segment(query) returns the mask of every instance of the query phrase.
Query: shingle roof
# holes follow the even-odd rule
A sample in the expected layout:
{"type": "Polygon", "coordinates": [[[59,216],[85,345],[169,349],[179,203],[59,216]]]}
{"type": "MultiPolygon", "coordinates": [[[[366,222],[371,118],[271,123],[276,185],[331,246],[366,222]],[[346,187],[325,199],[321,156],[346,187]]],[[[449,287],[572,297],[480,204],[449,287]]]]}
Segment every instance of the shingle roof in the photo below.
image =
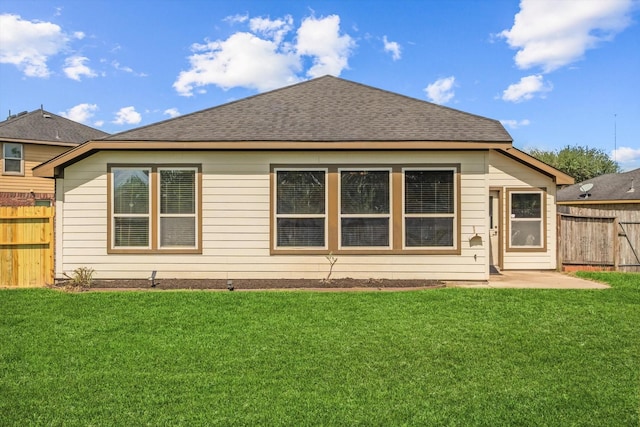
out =
{"type": "Polygon", "coordinates": [[[628,172],[609,174],[604,175],[569,186],[559,190],[557,196],[558,202],[568,202],[577,201],[585,203],[589,201],[596,202],[607,201],[630,200],[636,200],[640,201],[640,168],[628,172]],[[592,188],[585,192],[579,189],[586,184],[593,184],[592,188]],[[584,198],[587,193],[588,197],[584,198]]]}
{"type": "Polygon", "coordinates": [[[109,134],[99,130],[65,118],[41,109],[37,109],[29,113],[23,113],[12,117],[0,123],[0,139],[5,140],[23,140],[59,143],[74,143],[79,144],[92,139],[102,138],[109,135],[109,134]]]}
{"type": "Polygon", "coordinates": [[[111,141],[306,141],[424,141],[511,142],[512,138],[498,121],[471,114],[331,76],[324,76],[319,78],[154,124],[113,135],[104,140],[111,141]]]}

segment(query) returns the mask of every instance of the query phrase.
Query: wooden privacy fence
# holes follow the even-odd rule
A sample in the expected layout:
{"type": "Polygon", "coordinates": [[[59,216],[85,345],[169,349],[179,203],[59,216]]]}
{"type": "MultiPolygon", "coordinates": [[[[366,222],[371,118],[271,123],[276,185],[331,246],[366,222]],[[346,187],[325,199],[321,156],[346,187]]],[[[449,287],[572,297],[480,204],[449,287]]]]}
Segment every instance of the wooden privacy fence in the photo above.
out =
{"type": "Polygon", "coordinates": [[[17,287],[38,287],[53,283],[54,269],[54,207],[37,207],[27,206],[25,207],[0,207],[0,286],[17,287]]]}
{"type": "Polygon", "coordinates": [[[627,222],[619,221],[617,217],[601,217],[579,216],[567,214],[558,214],[558,265],[565,269],[575,269],[579,266],[583,266],[621,271],[640,271],[640,222],[627,222]]]}

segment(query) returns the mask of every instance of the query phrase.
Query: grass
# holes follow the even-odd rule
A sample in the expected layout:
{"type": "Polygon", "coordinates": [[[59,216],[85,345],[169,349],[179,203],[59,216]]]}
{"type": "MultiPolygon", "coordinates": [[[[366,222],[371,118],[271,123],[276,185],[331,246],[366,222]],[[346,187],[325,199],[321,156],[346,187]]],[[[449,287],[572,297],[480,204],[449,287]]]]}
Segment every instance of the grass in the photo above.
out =
{"type": "Polygon", "coordinates": [[[0,426],[48,425],[82,426],[141,425],[484,425],[637,426],[639,422],[640,387],[640,274],[590,273],[584,276],[612,283],[612,289],[598,291],[465,289],[455,288],[407,292],[326,293],[303,292],[178,292],[64,293],[46,289],[0,290],[0,426]]]}

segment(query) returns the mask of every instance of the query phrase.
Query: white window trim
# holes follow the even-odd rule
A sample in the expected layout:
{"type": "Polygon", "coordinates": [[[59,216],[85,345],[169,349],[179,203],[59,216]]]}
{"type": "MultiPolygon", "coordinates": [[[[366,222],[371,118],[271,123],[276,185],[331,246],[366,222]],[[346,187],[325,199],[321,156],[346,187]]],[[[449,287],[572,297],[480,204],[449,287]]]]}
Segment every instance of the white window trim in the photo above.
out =
{"type": "Polygon", "coordinates": [[[402,167],[402,249],[408,251],[417,250],[415,251],[426,250],[441,250],[458,249],[457,245],[458,239],[458,226],[457,222],[458,218],[458,212],[456,212],[458,205],[458,175],[456,167],[402,167]],[[406,214],[406,207],[405,174],[408,171],[451,171],[453,175],[453,212],[449,214],[440,213],[436,214],[406,214]],[[453,223],[452,246],[407,246],[406,241],[406,218],[453,218],[453,223]]]}
{"type": "Polygon", "coordinates": [[[111,248],[118,250],[146,250],[151,249],[152,231],[151,223],[152,221],[151,213],[153,209],[152,204],[153,203],[151,195],[152,179],[152,168],[148,167],[133,167],[115,167],[111,169],[111,172],[114,177],[112,184],[111,199],[111,209],[110,214],[112,218],[111,242],[111,248]],[[115,214],[115,196],[116,190],[115,175],[116,171],[122,171],[125,170],[147,171],[149,179],[148,188],[148,210],[147,214],[115,214]],[[116,218],[120,218],[148,218],[148,246],[116,246],[116,218]]]}
{"type": "Polygon", "coordinates": [[[2,174],[6,175],[21,176],[25,176],[24,157],[24,145],[20,143],[8,142],[4,142],[2,149],[2,174]],[[12,157],[5,157],[5,147],[10,144],[20,146],[20,158],[12,157]],[[19,161],[20,165],[20,171],[6,171],[6,161],[8,160],[15,161],[19,161]]]}
{"type": "Polygon", "coordinates": [[[545,234],[544,236],[545,228],[545,214],[544,210],[545,206],[544,200],[545,192],[541,190],[529,190],[525,191],[511,190],[509,193],[509,237],[508,235],[510,249],[543,249],[545,246],[545,234]],[[513,218],[512,210],[513,204],[513,194],[538,194],[540,198],[540,218],[513,218]],[[513,234],[513,222],[539,222],[539,231],[540,235],[539,244],[535,245],[514,245],[512,240],[513,234]]]}
{"type": "Polygon", "coordinates": [[[359,167],[355,166],[353,167],[338,168],[337,172],[338,176],[338,216],[337,220],[338,238],[338,249],[347,251],[350,250],[380,250],[391,249],[393,244],[393,227],[392,220],[393,202],[392,167],[359,167]],[[386,214],[342,214],[342,190],[341,186],[342,182],[342,171],[388,171],[389,205],[389,212],[386,214]],[[342,218],[388,218],[388,229],[389,237],[387,246],[342,246],[342,218]]]}
{"type": "Polygon", "coordinates": [[[328,250],[328,224],[328,202],[329,198],[328,189],[328,184],[329,172],[328,168],[322,168],[304,167],[300,168],[292,167],[287,167],[283,168],[273,168],[274,180],[274,188],[272,194],[273,213],[274,217],[273,226],[274,231],[273,244],[274,250],[298,250],[303,251],[328,250]],[[324,173],[324,190],[325,194],[324,201],[324,214],[279,214],[277,206],[278,186],[278,181],[277,177],[279,171],[286,172],[297,172],[316,171],[324,173]],[[322,218],[324,221],[324,246],[278,246],[278,219],[289,218],[293,219],[306,218],[322,218]]]}
{"type": "Polygon", "coordinates": [[[198,167],[168,167],[162,166],[157,168],[158,179],[157,188],[157,200],[158,206],[151,206],[152,201],[150,198],[150,205],[151,209],[157,209],[158,250],[161,251],[166,251],[180,249],[195,249],[199,247],[199,237],[198,208],[199,204],[198,175],[198,167]],[[194,214],[162,214],[161,209],[161,187],[162,187],[160,175],[163,170],[165,171],[186,170],[194,172],[194,178],[195,186],[194,190],[195,194],[194,205],[194,214]],[[161,218],[184,218],[184,217],[194,218],[194,228],[195,237],[193,245],[183,246],[161,246],[162,234],[161,218]]]}

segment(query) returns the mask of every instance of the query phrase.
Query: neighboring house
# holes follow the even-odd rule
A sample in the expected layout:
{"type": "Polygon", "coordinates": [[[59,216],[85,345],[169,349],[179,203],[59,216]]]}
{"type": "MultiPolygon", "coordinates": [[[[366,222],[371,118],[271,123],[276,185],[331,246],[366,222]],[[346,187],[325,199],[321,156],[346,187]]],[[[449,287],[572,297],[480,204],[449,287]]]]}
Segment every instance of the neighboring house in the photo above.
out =
{"type": "MultiPolygon", "coordinates": [[[[608,174],[597,177],[558,190],[558,212],[566,217],[565,222],[572,221],[585,223],[585,235],[581,240],[577,230],[573,230],[573,236],[568,236],[566,244],[578,252],[571,257],[574,264],[583,264],[576,268],[581,268],[585,265],[599,265],[625,271],[640,271],[640,168],[628,172],[608,174]],[[586,223],[593,223],[588,227],[586,223]]],[[[572,252],[567,250],[567,254],[572,252]]]]}
{"type": "Polygon", "coordinates": [[[559,212],[581,215],[594,213],[598,215],[613,216],[627,211],[630,216],[624,219],[633,220],[640,220],[637,215],[640,210],[640,168],[628,172],[607,174],[603,175],[559,189],[558,194],[559,212]]]}
{"type": "Polygon", "coordinates": [[[38,109],[29,113],[25,111],[16,115],[11,115],[4,121],[0,123],[0,140],[2,164],[0,166],[0,206],[24,206],[43,205],[50,206],[54,198],[54,184],[52,180],[33,176],[32,168],[90,139],[101,138],[109,134],[51,113],[42,109],[38,109]]]}
{"type": "Polygon", "coordinates": [[[252,278],[322,278],[327,276],[329,255],[337,258],[332,277],[409,279],[488,280],[491,267],[510,269],[556,269],[556,185],[574,183],[572,178],[512,147],[512,138],[497,121],[330,76],[326,76],[83,144],[33,169],[37,176],[56,179],[57,231],[56,277],[82,266],[93,267],[98,278],[145,278],[155,269],[159,278],[231,279],[252,278]]]}

